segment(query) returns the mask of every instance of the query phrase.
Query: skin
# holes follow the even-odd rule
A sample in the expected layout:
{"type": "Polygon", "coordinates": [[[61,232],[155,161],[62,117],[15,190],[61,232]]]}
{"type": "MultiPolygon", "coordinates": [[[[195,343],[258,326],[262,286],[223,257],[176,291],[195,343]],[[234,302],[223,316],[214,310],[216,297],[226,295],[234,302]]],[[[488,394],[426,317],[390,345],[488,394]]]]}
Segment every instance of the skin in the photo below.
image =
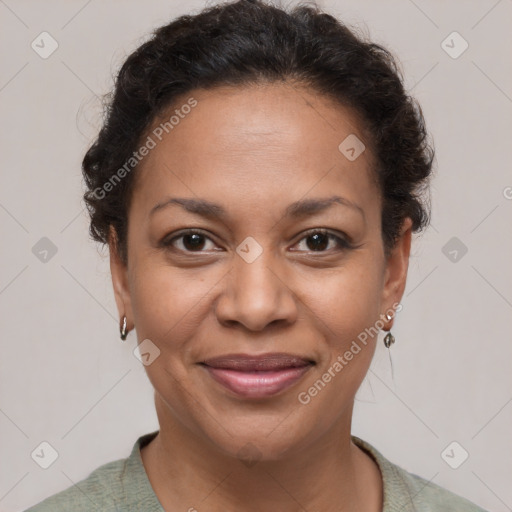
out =
{"type": "MultiPolygon", "coordinates": [[[[411,220],[406,218],[397,244],[386,258],[381,234],[381,196],[371,173],[372,156],[357,114],[307,89],[281,84],[194,91],[170,109],[171,113],[192,95],[199,103],[145,158],[138,167],[128,220],[128,264],[117,256],[115,232],[111,230],[110,247],[113,286],[120,315],[127,315],[129,329],[136,327],[138,342],[149,338],[161,353],[145,370],[155,390],[155,404],[160,426],[159,435],[141,451],[144,466],[157,497],[166,510],[275,510],[288,511],[382,511],[382,479],[375,461],[351,442],[350,431],[354,397],[369,368],[378,337],[373,338],[306,406],[298,401],[298,393],[308,390],[365,329],[373,325],[402,298],[405,287],[411,240],[411,220]],[[268,352],[286,352],[308,357],[317,363],[298,382],[275,396],[259,400],[239,398],[214,381],[198,361],[229,353],[261,354],[268,352]],[[222,205],[228,214],[222,221],[192,214],[174,203],[149,214],[153,207],[171,197],[205,199],[222,205]],[[360,209],[336,203],[324,211],[298,218],[286,217],[286,206],[301,199],[327,198],[338,195],[358,205],[360,209]],[[349,161],[337,147],[352,132],[365,142],[367,149],[354,161],[349,161]],[[254,262],[248,264],[235,250],[247,236],[253,237],[264,251],[254,262]],[[339,237],[349,237],[354,248],[339,247],[335,239],[324,237],[319,250],[307,230],[323,227],[339,237]],[[198,248],[185,236],[166,247],[160,243],[189,227],[204,231],[198,248]],[[258,453],[258,461],[251,466],[240,459],[239,451],[250,443],[258,453]]],[[[394,321],[384,321],[386,331],[394,321]]]]}

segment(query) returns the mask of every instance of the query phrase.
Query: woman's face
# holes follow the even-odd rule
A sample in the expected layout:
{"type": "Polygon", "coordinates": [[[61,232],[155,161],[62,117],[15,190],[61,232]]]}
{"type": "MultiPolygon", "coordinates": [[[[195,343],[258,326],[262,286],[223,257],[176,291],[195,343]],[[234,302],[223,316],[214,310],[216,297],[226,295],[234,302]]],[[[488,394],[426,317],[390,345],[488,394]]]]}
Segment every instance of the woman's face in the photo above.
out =
{"type": "Polygon", "coordinates": [[[293,451],[307,448],[328,432],[349,432],[353,399],[368,369],[378,337],[364,336],[365,329],[382,327],[382,316],[400,301],[405,285],[410,243],[410,221],[404,223],[403,235],[389,258],[385,259],[381,230],[381,197],[370,173],[370,143],[365,139],[354,113],[308,91],[282,84],[257,87],[196,90],[154,124],[148,133],[155,145],[140,162],[129,214],[127,267],[111,252],[112,273],[118,308],[136,328],[139,343],[145,340],[146,370],[154,389],[161,431],[178,426],[223,452],[236,455],[249,443],[262,459],[278,459],[293,451]],[[312,363],[297,369],[276,369],[268,374],[207,368],[202,362],[226,355],[258,356],[273,353],[287,354],[312,363]],[[161,124],[177,111],[180,115],[163,130],[161,124]],[[354,145],[354,134],[367,146],[365,151],[354,145]],[[199,235],[183,233],[192,227],[199,235]]]}

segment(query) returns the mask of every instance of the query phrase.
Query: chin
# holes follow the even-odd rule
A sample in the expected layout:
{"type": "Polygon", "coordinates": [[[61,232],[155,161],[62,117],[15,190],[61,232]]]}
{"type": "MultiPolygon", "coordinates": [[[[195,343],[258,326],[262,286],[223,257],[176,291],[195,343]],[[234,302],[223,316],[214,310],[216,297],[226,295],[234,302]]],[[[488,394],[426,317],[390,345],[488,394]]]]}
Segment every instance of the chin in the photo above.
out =
{"type": "Polygon", "coordinates": [[[257,461],[280,461],[305,448],[321,435],[322,426],[310,417],[297,417],[287,411],[275,416],[250,416],[227,419],[223,418],[213,424],[199,426],[203,434],[216,449],[234,458],[239,459],[248,466],[257,461]],[[217,427],[219,425],[230,425],[226,429],[217,427]]]}

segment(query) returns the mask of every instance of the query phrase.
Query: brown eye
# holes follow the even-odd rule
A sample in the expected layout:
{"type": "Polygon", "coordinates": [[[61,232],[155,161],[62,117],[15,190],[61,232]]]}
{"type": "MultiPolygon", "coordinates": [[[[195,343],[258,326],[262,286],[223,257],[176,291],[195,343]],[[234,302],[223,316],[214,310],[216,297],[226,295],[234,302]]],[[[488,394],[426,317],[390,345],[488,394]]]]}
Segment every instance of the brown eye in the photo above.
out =
{"type": "Polygon", "coordinates": [[[162,245],[166,247],[172,246],[171,247],[184,252],[203,252],[203,250],[208,241],[212,242],[213,247],[208,248],[205,250],[212,250],[215,246],[209,237],[208,237],[200,231],[190,230],[182,233],[169,239],[164,239],[162,245]]]}
{"type": "Polygon", "coordinates": [[[315,251],[320,250],[318,251],[323,251],[328,247],[329,243],[329,236],[324,233],[317,233],[310,235],[305,239],[311,243],[306,242],[308,249],[315,251]]]}
{"type": "Polygon", "coordinates": [[[188,250],[194,251],[202,249],[205,243],[204,236],[196,233],[188,234],[182,237],[183,241],[183,246],[188,250]]]}
{"type": "Polygon", "coordinates": [[[338,250],[347,249],[351,247],[349,243],[345,239],[327,231],[317,229],[308,232],[304,238],[299,243],[299,244],[306,240],[304,250],[314,252],[328,252],[330,242],[333,241],[330,248],[334,248],[334,250],[338,250]]]}

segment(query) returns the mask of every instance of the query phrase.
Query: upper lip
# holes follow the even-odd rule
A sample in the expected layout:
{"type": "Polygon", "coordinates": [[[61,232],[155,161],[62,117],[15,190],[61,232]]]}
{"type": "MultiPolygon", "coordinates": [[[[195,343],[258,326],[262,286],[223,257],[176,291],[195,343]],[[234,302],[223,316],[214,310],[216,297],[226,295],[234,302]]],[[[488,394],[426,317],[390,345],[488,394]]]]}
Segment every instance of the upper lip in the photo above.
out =
{"type": "Polygon", "coordinates": [[[210,367],[243,371],[264,371],[277,370],[294,367],[302,367],[316,363],[311,359],[296,355],[284,353],[267,353],[258,355],[238,354],[228,354],[204,360],[200,363],[210,367]]]}

